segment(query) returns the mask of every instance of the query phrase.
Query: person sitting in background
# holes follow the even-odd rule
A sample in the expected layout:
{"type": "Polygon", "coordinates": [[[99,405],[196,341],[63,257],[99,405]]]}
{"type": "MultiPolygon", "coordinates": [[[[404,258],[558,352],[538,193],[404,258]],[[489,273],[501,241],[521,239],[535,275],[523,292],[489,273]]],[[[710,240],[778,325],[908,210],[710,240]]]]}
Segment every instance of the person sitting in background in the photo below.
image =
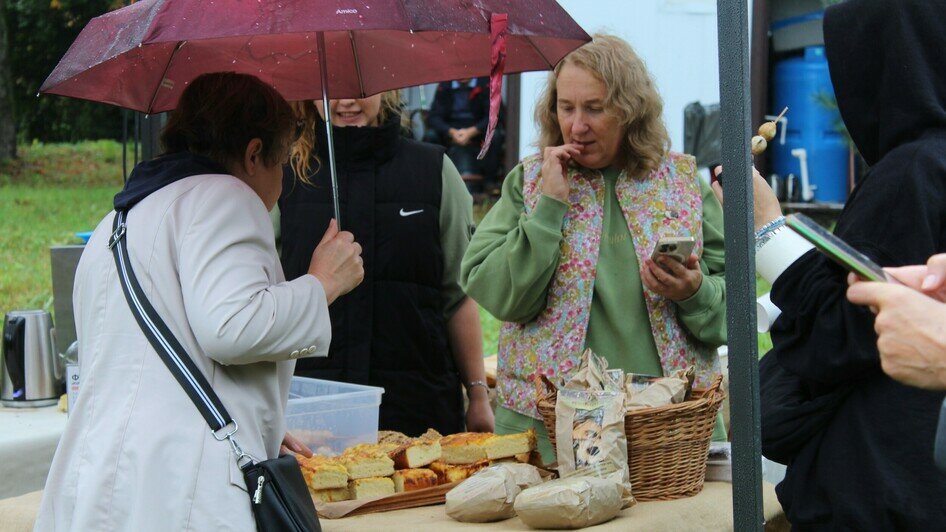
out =
{"type": "Polygon", "coordinates": [[[877,347],[880,354],[881,367],[888,376],[904,384],[930,390],[946,390],[946,300],[946,254],[939,254],[930,258],[926,265],[888,268],[888,272],[905,286],[894,283],[876,283],[862,282],[851,273],[847,298],[854,304],[870,306],[876,314],[874,327],[878,335],[877,347]]]}
{"type": "Polygon", "coordinates": [[[472,200],[452,162],[440,147],[402,137],[403,116],[397,90],[360,99],[331,100],[327,111],[321,101],[297,103],[297,108],[304,121],[303,134],[293,148],[292,164],[285,167],[286,186],[279,201],[282,262],[288,279],[305,274],[306,258],[319,242],[320,231],[332,222],[333,205],[324,117],[329,112],[332,117],[342,222],[364,246],[365,283],[331,305],[333,339],[328,359],[301,361],[296,368],[296,375],[383,387],[386,391],[380,409],[379,428],[418,436],[431,427],[446,435],[463,431],[492,432],[493,422],[485,381],[481,327],[476,303],[465,295],[459,284],[460,262],[473,230],[472,200]],[[291,186],[301,176],[308,176],[307,183],[291,186]],[[469,401],[464,415],[463,388],[469,401]]]}
{"type": "MultiPolygon", "coordinates": [[[[753,171],[758,272],[772,284],[771,300],[783,312],[770,331],[774,347],[760,362],[762,450],[767,457],[788,466],[785,478],[775,490],[792,526],[804,530],[946,530],[946,478],[935,468],[932,444],[944,395],[903,385],[883,373],[873,313],[846,300],[847,272],[784,225],[778,200],[761,175],[753,171]]],[[[849,0],[826,9],[824,33],[828,64],[839,110],[852,140],[871,168],[852,193],[836,225],[835,234],[882,266],[917,264],[946,249],[946,73],[939,60],[944,46],[946,0],[849,0]]]]}
{"type": "MultiPolygon", "coordinates": [[[[285,413],[295,358],[326,355],[331,339],[328,304],[360,283],[363,276],[359,245],[332,224],[308,259],[304,276],[285,282],[267,212],[275,205],[282,187],[282,166],[289,153],[295,122],[290,105],[269,85],[250,75],[216,72],[195,78],[185,89],[162,134],[164,156],[138,164],[114,202],[117,211],[127,211],[127,255],[142,290],[234,419],[236,435],[244,451],[259,460],[278,457],[282,445],[297,453],[312,454],[286,432],[285,413]]],[[[109,241],[116,211],[100,221],[83,252],[75,274],[74,307],[83,385],[54,457],[35,526],[37,530],[255,530],[256,525],[243,475],[227,441],[219,440],[146,337],[125,299],[109,241]]]]}
{"type": "MultiPolygon", "coordinates": [[[[696,366],[698,384],[705,387],[720,372],[716,348],[726,342],[723,217],[721,208],[708,185],[698,176],[693,157],[671,152],[662,116],[662,101],[643,63],[628,44],[616,36],[600,35],[564,58],[550,74],[547,85],[536,106],[541,152],[520,162],[505,179],[501,196],[478,227],[462,263],[462,284],[469,295],[503,323],[499,339],[497,433],[513,433],[535,428],[544,460],[555,458],[535,403],[535,379],[541,374],[556,382],[564,381],[577,367],[580,354],[587,347],[607,359],[610,367],[640,374],[660,376],[688,366],[696,366]],[[683,265],[667,257],[650,260],[660,237],[694,237],[695,252],[683,265]]],[[[717,437],[726,438],[720,422],[717,437]]]]}
{"type": "Polygon", "coordinates": [[[504,109],[500,108],[499,121],[491,145],[483,160],[476,160],[489,120],[489,77],[483,77],[439,83],[427,119],[428,128],[425,141],[442,145],[447,148],[447,154],[456,166],[471,192],[490,192],[495,182],[499,168],[499,159],[503,144],[504,134],[502,128],[504,109]]]}

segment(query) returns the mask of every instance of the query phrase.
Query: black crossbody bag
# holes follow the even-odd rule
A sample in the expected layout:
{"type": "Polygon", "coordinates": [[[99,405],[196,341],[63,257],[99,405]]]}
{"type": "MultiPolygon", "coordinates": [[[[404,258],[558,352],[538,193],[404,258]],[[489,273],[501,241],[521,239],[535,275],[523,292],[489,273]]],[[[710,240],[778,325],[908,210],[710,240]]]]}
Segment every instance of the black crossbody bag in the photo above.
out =
{"type": "Polygon", "coordinates": [[[321,532],[320,526],[314,505],[296,459],[291,454],[268,460],[258,461],[243,451],[234,438],[239,426],[230,416],[203,375],[150,303],[140,286],[131,266],[125,240],[127,211],[118,211],[114,217],[113,230],[107,246],[112,250],[125,298],[141,329],[166,366],[203,416],[217,441],[228,441],[243,474],[258,530],[262,532],[321,532]]]}

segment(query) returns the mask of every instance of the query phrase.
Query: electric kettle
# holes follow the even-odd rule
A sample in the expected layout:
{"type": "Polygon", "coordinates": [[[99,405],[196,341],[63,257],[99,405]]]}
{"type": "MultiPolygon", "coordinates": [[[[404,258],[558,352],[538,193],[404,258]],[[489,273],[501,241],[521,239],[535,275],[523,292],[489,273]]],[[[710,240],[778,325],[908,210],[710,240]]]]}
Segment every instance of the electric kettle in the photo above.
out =
{"type": "Polygon", "coordinates": [[[7,312],[4,322],[2,340],[2,364],[0,364],[0,403],[8,407],[36,407],[56,404],[63,390],[63,375],[62,366],[56,353],[52,320],[48,312],[40,310],[27,310],[7,312]]]}

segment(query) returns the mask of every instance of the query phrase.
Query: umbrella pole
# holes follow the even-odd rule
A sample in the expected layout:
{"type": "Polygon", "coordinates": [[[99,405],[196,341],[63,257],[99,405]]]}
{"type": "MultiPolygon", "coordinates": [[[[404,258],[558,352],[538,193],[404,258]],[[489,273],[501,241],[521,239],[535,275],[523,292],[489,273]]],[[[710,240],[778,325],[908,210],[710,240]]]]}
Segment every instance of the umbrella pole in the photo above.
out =
{"type": "Polygon", "coordinates": [[[319,61],[324,119],[326,130],[326,134],[333,204],[333,211],[339,229],[343,228],[340,214],[340,206],[338,188],[335,156],[333,134],[330,105],[328,94],[328,83],[327,66],[325,46],[324,32],[319,31],[317,34],[317,42],[319,61]]]}

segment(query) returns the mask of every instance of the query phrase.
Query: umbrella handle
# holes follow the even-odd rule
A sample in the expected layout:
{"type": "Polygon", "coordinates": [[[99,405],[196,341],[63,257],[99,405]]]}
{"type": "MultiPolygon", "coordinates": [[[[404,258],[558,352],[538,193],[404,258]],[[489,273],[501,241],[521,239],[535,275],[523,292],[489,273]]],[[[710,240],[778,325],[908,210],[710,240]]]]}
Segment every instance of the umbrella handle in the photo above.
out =
{"type": "Polygon", "coordinates": [[[334,216],[339,230],[343,229],[341,216],[337,177],[330,103],[328,93],[328,83],[327,64],[325,46],[324,32],[320,31],[317,34],[317,42],[322,93],[323,108],[329,164],[334,216]]]}

